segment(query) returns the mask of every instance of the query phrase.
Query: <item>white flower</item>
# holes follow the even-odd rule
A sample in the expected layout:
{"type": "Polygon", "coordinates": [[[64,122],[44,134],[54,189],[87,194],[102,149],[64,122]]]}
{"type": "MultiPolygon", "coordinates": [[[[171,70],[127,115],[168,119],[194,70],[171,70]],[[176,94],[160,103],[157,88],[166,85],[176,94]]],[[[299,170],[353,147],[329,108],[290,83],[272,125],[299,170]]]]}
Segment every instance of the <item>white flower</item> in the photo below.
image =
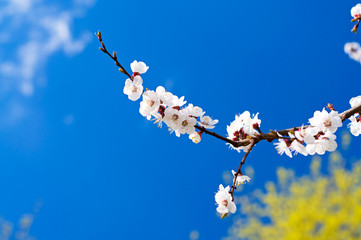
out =
{"type": "Polygon", "coordinates": [[[220,186],[219,184],[219,189],[218,191],[215,195],[215,200],[218,205],[217,210],[221,215],[222,213],[222,217],[226,216],[229,213],[235,213],[237,208],[236,207],[235,203],[232,200],[232,195],[228,192],[230,191],[230,187],[228,185],[225,189],[222,184],[220,186]]]}
{"type": "Polygon", "coordinates": [[[203,109],[197,106],[193,106],[193,104],[187,104],[189,105],[185,108],[181,110],[185,113],[185,114],[189,116],[200,117],[204,115],[206,113],[202,110],[203,109]]]}
{"type": "Polygon", "coordinates": [[[174,97],[172,93],[166,91],[164,87],[160,86],[159,85],[156,89],[156,93],[157,93],[160,99],[165,106],[173,106],[173,97],[174,97]]]}
{"type": "Polygon", "coordinates": [[[352,17],[357,18],[359,18],[361,15],[361,4],[359,4],[355,5],[353,8],[352,6],[351,13],[352,17]]]}
{"type": "Polygon", "coordinates": [[[180,134],[193,134],[195,131],[196,119],[193,117],[191,117],[186,114],[181,110],[175,109],[177,108],[172,108],[168,107],[164,112],[164,117],[163,121],[171,128],[171,132],[175,131],[175,133],[179,138],[180,134]]]}
{"type": "Polygon", "coordinates": [[[295,135],[298,140],[302,142],[305,142],[306,144],[310,144],[314,143],[315,139],[314,136],[317,135],[318,131],[315,127],[312,127],[304,128],[303,124],[302,127],[295,132],[295,135]]]}
{"type": "Polygon", "coordinates": [[[244,133],[251,136],[255,136],[255,134],[259,132],[253,128],[257,125],[259,127],[261,123],[261,121],[258,117],[258,113],[252,117],[249,111],[245,111],[240,115],[236,115],[235,120],[229,125],[231,126],[227,126],[227,131],[229,136],[233,136],[235,132],[239,132],[241,128],[242,129],[244,133]]]}
{"type": "Polygon", "coordinates": [[[139,99],[143,92],[142,79],[140,76],[136,76],[133,81],[129,79],[126,80],[125,85],[123,90],[124,94],[128,95],[128,98],[133,101],[135,101],[139,99]]]}
{"type": "Polygon", "coordinates": [[[329,113],[324,109],[323,108],[322,112],[318,111],[315,112],[313,118],[310,118],[309,121],[311,125],[317,128],[317,130],[325,132],[329,130],[332,134],[336,132],[337,128],[342,126],[342,121],[337,111],[333,111],[333,110],[329,113]]]}
{"type": "Polygon", "coordinates": [[[360,48],[360,47],[359,43],[355,42],[348,42],[350,43],[346,43],[344,46],[344,49],[345,53],[350,54],[351,54],[358,51],[360,48]]]}
{"type": "Polygon", "coordinates": [[[358,62],[361,62],[361,48],[359,44],[360,43],[354,42],[350,42],[345,44],[344,49],[345,53],[349,55],[350,58],[358,62]]]}
{"type": "Polygon", "coordinates": [[[361,121],[359,115],[358,117],[352,116],[348,119],[352,122],[348,124],[348,128],[349,127],[351,133],[355,136],[359,136],[361,133],[361,121]]]}
{"type": "Polygon", "coordinates": [[[327,151],[332,152],[336,150],[337,146],[337,142],[335,141],[336,137],[334,134],[328,131],[324,134],[323,133],[318,135],[317,138],[313,144],[308,144],[306,147],[307,152],[311,155],[313,155],[316,153],[320,155],[326,154],[324,153],[327,151]]]}
{"type": "Polygon", "coordinates": [[[167,108],[166,108],[164,112],[164,116],[163,120],[167,125],[169,127],[173,129],[173,130],[177,130],[180,129],[181,121],[183,115],[182,112],[176,109],[169,107],[167,108]]]}
{"type": "Polygon", "coordinates": [[[275,147],[278,153],[278,154],[282,155],[284,153],[291,158],[292,158],[292,154],[289,148],[289,143],[284,140],[284,139],[281,138],[277,140],[280,142],[276,143],[273,144],[277,146],[275,147]]]}
{"type": "Polygon", "coordinates": [[[323,155],[325,153],[325,149],[323,145],[321,144],[313,143],[315,144],[308,144],[306,147],[307,152],[311,155],[313,155],[317,152],[319,155],[323,155]]]}
{"type": "Polygon", "coordinates": [[[245,132],[246,133],[251,136],[255,136],[256,132],[257,134],[258,132],[255,127],[260,127],[261,123],[261,121],[258,117],[258,115],[259,113],[252,115],[252,119],[250,116],[248,119],[248,121],[245,121],[245,124],[243,128],[245,132]]]}
{"type": "MultiPolygon", "coordinates": [[[[359,136],[361,133],[361,118],[359,114],[357,113],[355,114],[348,119],[352,122],[348,124],[348,128],[349,127],[351,133],[355,136],[359,136]]],[[[351,108],[352,107],[359,106],[361,103],[361,96],[356,96],[358,97],[353,97],[350,101],[351,108]]]]}
{"type": "Polygon", "coordinates": [[[154,118],[150,120],[155,122],[153,123],[156,124],[157,124],[159,128],[160,127],[161,129],[163,121],[163,116],[158,112],[153,112],[152,115],[154,118]]]}
{"type": "MultiPolygon", "coordinates": [[[[251,178],[245,175],[238,174],[236,178],[236,185],[245,184],[246,182],[250,182],[251,178]]],[[[231,171],[233,176],[236,176],[236,172],[233,170],[231,171]]]]}
{"type": "Polygon", "coordinates": [[[184,101],[184,98],[186,97],[183,96],[179,98],[178,96],[174,95],[173,96],[173,101],[172,99],[173,105],[171,106],[176,106],[180,107],[187,103],[187,101],[184,101]]]}
{"type": "MultiPolygon", "coordinates": [[[[258,113],[252,117],[251,116],[250,112],[246,111],[241,114],[242,115],[237,115],[235,116],[235,120],[228,126],[227,127],[228,139],[235,141],[240,141],[245,139],[249,136],[253,137],[259,132],[254,128],[260,127],[261,121],[258,117],[258,113]]],[[[228,144],[232,148],[238,151],[242,150],[245,152],[249,149],[249,145],[236,148],[232,145],[228,144]]]]}
{"type": "Polygon", "coordinates": [[[160,99],[159,99],[157,94],[153,91],[147,90],[149,91],[144,92],[143,95],[143,99],[141,103],[140,101],[140,107],[139,111],[143,117],[144,116],[147,117],[148,120],[150,120],[152,114],[157,113],[159,109],[160,105],[160,99]]]}
{"type": "Polygon", "coordinates": [[[184,133],[191,134],[195,131],[196,119],[187,115],[182,115],[182,116],[180,120],[180,126],[179,130],[180,134],[186,134],[184,133]]]}
{"type": "Polygon", "coordinates": [[[141,61],[139,62],[137,62],[136,60],[132,62],[131,65],[130,65],[133,72],[133,73],[142,74],[146,73],[149,68],[145,63],[141,61]]]}
{"type": "Polygon", "coordinates": [[[199,132],[195,132],[189,135],[189,139],[191,139],[194,143],[198,144],[201,140],[201,134],[199,132]]]}
{"type": "Polygon", "coordinates": [[[353,107],[357,106],[361,104],[361,96],[356,96],[358,97],[354,97],[350,100],[350,104],[352,108],[353,107]]]}
{"type": "Polygon", "coordinates": [[[201,116],[200,118],[200,122],[198,122],[199,125],[207,129],[212,129],[216,126],[213,126],[218,123],[218,120],[217,119],[213,120],[208,116],[201,116]]]}
{"type": "Polygon", "coordinates": [[[170,105],[166,103],[170,101],[171,101],[173,97],[173,94],[169,92],[167,92],[163,86],[158,86],[156,89],[156,93],[157,93],[160,99],[163,103],[164,104],[168,106],[170,105]]]}
{"type": "Polygon", "coordinates": [[[297,140],[295,140],[297,139],[293,140],[290,146],[290,150],[293,151],[294,151],[295,155],[298,153],[300,153],[305,156],[309,155],[308,154],[308,153],[305,146],[297,140]]]}
{"type": "Polygon", "coordinates": [[[171,93],[166,91],[164,87],[160,86],[158,86],[156,90],[156,92],[164,105],[172,107],[176,106],[180,107],[184,105],[187,102],[185,101],[184,100],[184,96],[183,96],[180,98],[175,95],[174,95],[171,93]]]}

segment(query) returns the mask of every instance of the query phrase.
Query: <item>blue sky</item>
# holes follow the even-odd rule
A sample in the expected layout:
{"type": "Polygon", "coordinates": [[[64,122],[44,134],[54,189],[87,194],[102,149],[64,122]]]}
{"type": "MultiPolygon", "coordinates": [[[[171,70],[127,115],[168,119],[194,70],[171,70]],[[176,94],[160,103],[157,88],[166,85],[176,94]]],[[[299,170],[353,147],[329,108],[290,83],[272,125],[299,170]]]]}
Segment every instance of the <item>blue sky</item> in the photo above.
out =
{"type": "MultiPolygon", "coordinates": [[[[236,216],[221,220],[216,214],[214,196],[219,184],[227,184],[223,179],[223,173],[237,168],[242,156],[217,139],[205,136],[200,144],[195,145],[186,137],[179,138],[169,134],[166,128],[159,129],[139,115],[139,102],[130,102],[122,91],[125,78],[105,55],[98,50],[98,42],[93,33],[101,29],[108,49],[117,51],[119,60],[128,69],[132,60],[145,61],[150,68],[143,78],[145,88],[154,89],[160,85],[179,96],[185,96],[187,101],[201,107],[210,115],[220,120],[214,131],[226,135],[226,127],[234,118],[235,114],[248,110],[252,113],[260,113],[261,129],[282,129],[306,123],[315,110],[320,110],[330,102],[340,111],[347,110],[349,98],[360,95],[359,79],[361,68],[360,64],[349,59],[343,50],[344,43],[352,41],[360,42],[361,35],[351,34],[350,10],[358,1],[263,1],[229,0],[225,2],[213,1],[130,1],[92,0],[62,1],[28,0],[28,5],[23,1],[8,0],[0,4],[0,25],[3,30],[0,36],[0,188],[2,192],[0,203],[0,216],[16,225],[19,218],[26,213],[34,214],[34,221],[29,234],[39,239],[108,239],[189,239],[190,231],[199,231],[199,239],[219,239],[224,237],[236,216]]],[[[275,169],[280,166],[292,168],[299,174],[306,174],[311,157],[296,156],[293,160],[277,154],[272,144],[260,143],[255,148],[246,163],[255,170],[254,178],[238,195],[247,194],[275,179],[275,169]]],[[[349,159],[360,156],[360,140],[353,138],[349,159]]]]}

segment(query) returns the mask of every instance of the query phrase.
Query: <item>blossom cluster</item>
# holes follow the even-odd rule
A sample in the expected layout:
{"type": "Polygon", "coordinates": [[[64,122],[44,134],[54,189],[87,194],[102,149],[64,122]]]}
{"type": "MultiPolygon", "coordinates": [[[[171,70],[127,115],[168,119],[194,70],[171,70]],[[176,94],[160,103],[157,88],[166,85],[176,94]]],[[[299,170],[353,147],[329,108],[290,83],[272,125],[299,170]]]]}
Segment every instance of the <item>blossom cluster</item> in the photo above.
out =
{"type": "MultiPolygon", "coordinates": [[[[210,117],[205,115],[204,109],[189,103],[187,106],[184,97],[179,97],[167,91],[161,86],[157,87],[155,91],[146,89],[144,92],[142,75],[148,71],[149,67],[143,62],[134,61],[131,65],[133,73],[132,78],[127,78],[123,91],[131,101],[136,101],[142,97],[139,110],[140,114],[148,119],[153,121],[161,127],[164,122],[172,133],[173,131],[177,137],[183,134],[188,134],[190,139],[195,143],[200,143],[203,131],[196,131],[197,124],[205,129],[213,129],[218,122],[210,117]]],[[[334,151],[337,147],[335,131],[342,126],[342,121],[338,112],[331,107],[329,112],[325,110],[315,112],[313,117],[309,119],[310,126],[304,126],[288,132],[288,136],[283,136],[276,132],[278,141],[275,145],[279,154],[285,154],[292,158],[292,152],[295,154],[299,153],[305,155],[323,154],[327,151],[334,151]]],[[[227,127],[228,139],[236,142],[248,139],[256,138],[261,132],[260,128],[261,122],[257,114],[251,115],[249,111],[246,111],[241,114],[235,116],[235,120],[227,127]]],[[[225,187],[221,184],[215,196],[215,200],[218,206],[217,211],[223,217],[236,212],[237,208],[233,200],[233,191],[230,186],[225,187]]],[[[348,126],[352,134],[356,136],[361,135],[361,118],[360,114],[355,114],[350,117],[351,122],[348,126]]],[[[361,60],[361,48],[359,44],[355,43],[345,45],[345,50],[352,58],[361,60]]],[[[240,171],[236,172],[232,170],[232,174],[234,178],[234,187],[252,180],[240,171]]],[[[237,147],[228,143],[231,147],[239,152],[242,150],[245,152],[249,151],[250,145],[237,147]]],[[[361,95],[350,100],[351,107],[361,104],[361,95]]]]}
{"type": "MultiPolygon", "coordinates": [[[[348,124],[350,131],[354,136],[359,136],[361,133],[361,118],[360,113],[357,113],[355,114],[348,119],[351,120],[351,123],[348,124]]],[[[359,96],[351,99],[350,102],[351,107],[353,107],[357,106],[361,104],[361,96],[359,96]]]]}
{"type": "Polygon", "coordinates": [[[213,129],[218,122],[218,120],[214,120],[210,117],[205,115],[205,113],[202,108],[189,104],[185,107],[186,102],[183,97],[179,97],[167,91],[162,86],[158,86],[155,91],[149,90],[143,91],[143,81],[141,74],[146,73],[149,68],[144,62],[139,62],[135,61],[130,65],[133,72],[132,79],[128,78],[125,83],[123,91],[131,101],[136,101],[142,97],[139,110],[140,114],[148,119],[158,123],[158,126],[162,126],[163,121],[166,124],[171,132],[175,132],[176,136],[180,137],[181,134],[188,134],[190,139],[195,143],[199,143],[201,140],[202,131],[196,131],[195,125],[198,125],[206,129],[213,129]]]}
{"type": "MultiPolygon", "coordinates": [[[[215,201],[217,205],[217,212],[220,213],[222,218],[228,215],[236,212],[237,208],[235,203],[233,194],[236,186],[250,182],[250,178],[242,173],[241,168],[253,146],[261,140],[266,140],[270,142],[275,139],[279,140],[275,145],[276,150],[280,155],[285,154],[291,158],[295,155],[299,153],[305,156],[317,154],[321,155],[328,151],[331,152],[336,150],[337,146],[335,134],[338,128],[342,126],[343,120],[338,112],[334,110],[332,105],[327,106],[330,110],[315,111],[313,117],[309,119],[309,125],[296,128],[290,130],[276,131],[272,131],[268,134],[263,134],[260,129],[261,123],[257,113],[252,115],[248,110],[234,117],[236,119],[227,126],[227,139],[213,132],[208,131],[207,129],[213,129],[218,122],[217,120],[205,115],[203,109],[190,103],[184,100],[184,96],[179,97],[168,91],[164,87],[159,86],[154,90],[145,89],[143,86],[143,79],[141,75],[146,73],[149,68],[144,62],[135,61],[131,63],[132,76],[121,66],[116,57],[116,52],[111,56],[103,44],[100,32],[97,35],[99,40],[102,45],[101,51],[108,54],[114,60],[120,71],[129,77],[125,82],[123,91],[131,101],[136,101],[142,98],[139,110],[140,114],[161,127],[163,123],[168,127],[169,131],[179,137],[184,134],[188,134],[190,139],[195,143],[199,143],[204,132],[226,141],[231,148],[240,152],[242,151],[246,153],[237,171],[232,170],[233,180],[233,185],[224,187],[221,183],[215,197],[215,201]],[[236,144],[238,142],[245,143],[243,147],[236,144]]],[[[344,50],[350,58],[361,63],[361,45],[355,42],[345,43],[344,50]]],[[[348,119],[352,122],[348,124],[351,133],[355,136],[361,135],[361,114],[359,111],[348,119]]],[[[357,22],[352,31],[356,33],[361,21],[361,4],[358,4],[351,9],[352,22],[357,22]]],[[[353,107],[361,105],[361,95],[350,100],[351,107],[353,107]]]]}
{"type": "Polygon", "coordinates": [[[316,153],[322,156],[327,151],[331,152],[336,150],[337,146],[335,133],[338,128],[342,126],[342,121],[337,111],[332,110],[329,112],[324,109],[321,111],[316,111],[313,117],[309,119],[310,125],[306,127],[302,126],[302,127],[294,131],[289,131],[287,138],[280,135],[277,143],[275,143],[277,152],[282,155],[284,153],[292,159],[292,151],[295,154],[300,153],[305,156],[309,155],[307,154],[313,155],[316,153]]]}
{"type": "MultiPolygon", "coordinates": [[[[221,184],[218,191],[215,195],[215,200],[218,206],[216,210],[219,214],[220,212],[222,219],[226,216],[231,213],[235,213],[237,209],[230,191],[230,187],[228,185],[225,189],[222,184],[221,184]]],[[[250,182],[251,178],[247,176],[242,174],[241,172],[237,174],[238,173],[233,170],[232,169],[232,174],[235,179],[237,187],[241,184],[245,184],[246,182],[250,182]]]]}
{"type": "MultiPolygon", "coordinates": [[[[241,114],[242,115],[237,115],[235,116],[235,120],[228,126],[227,127],[228,139],[232,140],[233,141],[237,141],[244,140],[251,137],[255,137],[259,132],[261,121],[258,117],[258,113],[254,115],[251,117],[250,111],[246,111],[241,114]]],[[[250,146],[248,144],[247,146],[235,147],[231,144],[229,144],[231,148],[236,149],[239,153],[242,149],[246,153],[250,146]]]]}
{"type": "MultiPolygon", "coordinates": [[[[305,127],[303,126],[295,131],[290,131],[287,138],[279,135],[278,143],[275,144],[277,152],[282,155],[283,153],[292,158],[292,151],[296,154],[299,153],[303,154],[304,156],[317,154],[322,155],[327,151],[331,152],[336,150],[337,146],[335,133],[338,128],[342,126],[342,121],[338,112],[333,110],[332,104],[331,107],[332,111],[328,112],[323,108],[322,112],[316,111],[313,117],[309,119],[310,126],[305,127]]],[[[351,133],[355,136],[359,136],[361,133],[361,118],[360,113],[356,113],[348,119],[352,122],[348,124],[351,133]]],[[[351,107],[355,107],[361,105],[361,96],[351,98],[350,103],[351,107]]]]}
{"type": "MultiPolygon", "coordinates": [[[[342,120],[340,115],[333,107],[330,103],[328,107],[331,111],[327,111],[325,108],[321,111],[315,111],[313,117],[309,119],[310,125],[300,127],[288,132],[286,137],[275,131],[272,132],[279,141],[275,144],[279,154],[285,154],[292,158],[292,153],[297,154],[299,153],[305,156],[317,154],[322,155],[327,151],[332,152],[336,150],[337,146],[335,133],[339,127],[342,127],[342,120]]],[[[261,121],[258,117],[258,113],[252,116],[247,110],[241,114],[236,116],[234,121],[227,127],[228,139],[236,142],[248,139],[255,139],[261,132],[260,127],[261,121]]],[[[225,189],[221,184],[218,191],[215,196],[216,203],[218,204],[217,211],[221,214],[222,218],[236,211],[236,207],[233,201],[233,193],[228,185],[225,189]]],[[[361,118],[360,113],[356,113],[348,119],[352,122],[347,125],[354,136],[359,136],[361,133],[361,118]]],[[[243,175],[241,171],[237,172],[231,170],[234,177],[234,183],[233,187],[251,181],[248,176],[243,175]]],[[[351,108],[361,105],[361,96],[351,98],[350,102],[351,108]]],[[[234,149],[240,152],[242,150],[247,153],[250,149],[250,145],[238,147],[228,144],[234,149]]]]}

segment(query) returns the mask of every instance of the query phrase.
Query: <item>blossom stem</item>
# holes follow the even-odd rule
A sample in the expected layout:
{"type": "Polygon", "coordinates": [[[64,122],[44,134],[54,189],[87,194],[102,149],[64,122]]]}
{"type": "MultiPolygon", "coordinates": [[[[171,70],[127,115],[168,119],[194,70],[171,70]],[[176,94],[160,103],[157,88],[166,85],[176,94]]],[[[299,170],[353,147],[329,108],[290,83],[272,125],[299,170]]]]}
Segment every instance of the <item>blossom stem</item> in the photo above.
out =
{"type": "Polygon", "coordinates": [[[115,63],[115,65],[119,67],[121,72],[126,75],[132,80],[133,80],[133,78],[119,62],[115,53],[112,55],[109,53],[104,44],[102,38],[100,30],[97,34],[96,32],[95,34],[98,38],[99,41],[102,46],[103,47],[99,48],[102,52],[106,53],[115,63]]]}
{"type": "Polygon", "coordinates": [[[231,187],[230,193],[232,197],[232,200],[234,200],[234,196],[233,195],[234,191],[236,188],[237,177],[241,172],[242,167],[245,163],[247,157],[252,150],[254,146],[255,146],[258,141],[259,140],[251,140],[251,144],[249,148],[243,157],[237,170],[235,174],[234,175],[233,183],[231,187]]]}
{"type": "Polygon", "coordinates": [[[222,136],[214,132],[212,132],[203,127],[199,126],[196,125],[195,128],[198,129],[207,134],[213,136],[230,144],[234,146],[235,147],[247,146],[248,145],[252,142],[250,141],[252,140],[248,139],[241,141],[234,141],[225,137],[222,136]]]}
{"type": "Polygon", "coordinates": [[[351,31],[355,33],[357,33],[357,31],[359,27],[360,22],[360,18],[358,18],[356,25],[354,25],[353,29],[351,31]]]}

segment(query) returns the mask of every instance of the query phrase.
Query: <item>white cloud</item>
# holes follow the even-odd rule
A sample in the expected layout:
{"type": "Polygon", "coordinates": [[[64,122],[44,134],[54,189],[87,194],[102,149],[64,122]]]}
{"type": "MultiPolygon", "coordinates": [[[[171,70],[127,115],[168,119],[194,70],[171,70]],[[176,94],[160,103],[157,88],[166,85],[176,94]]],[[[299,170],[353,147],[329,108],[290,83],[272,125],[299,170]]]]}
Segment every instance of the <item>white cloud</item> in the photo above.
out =
{"type": "Polygon", "coordinates": [[[28,96],[32,95],[37,85],[37,79],[41,77],[45,66],[49,58],[55,53],[61,51],[70,56],[82,52],[89,42],[91,37],[90,33],[86,31],[74,35],[71,30],[74,19],[81,16],[87,9],[95,4],[95,0],[73,0],[70,8],[64,10],[59,6],[50,5],[45,0],[3,0],[0,4],[0,26],[2,30],[0,37],[0,67],[1,93],[7,92],[12,89],[17,89],[24,95],[28,96]]]}

